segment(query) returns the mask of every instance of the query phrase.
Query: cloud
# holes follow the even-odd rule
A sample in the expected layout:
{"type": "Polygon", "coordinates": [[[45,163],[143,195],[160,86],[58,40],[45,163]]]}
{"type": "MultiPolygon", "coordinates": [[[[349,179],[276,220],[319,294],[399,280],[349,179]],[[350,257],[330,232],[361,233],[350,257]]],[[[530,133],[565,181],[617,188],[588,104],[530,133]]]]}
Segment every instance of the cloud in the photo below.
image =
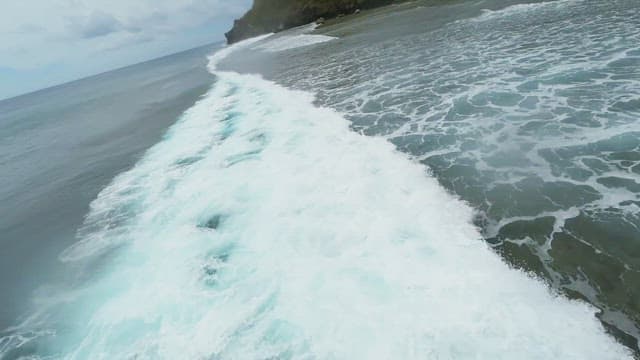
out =
{"type": "MultiPolygon", "coordinates": [[[[168,42],[173,41],[191,29],[218,24],[226,27],[231,24],[232,19],[240,15],[249,7],[251,0],[67,0],[23,0],[3,2],[0,11],[0,33],[2,37],[0,44],[0,67],[18,68],[23,69],[49,63],[68,61],[64,58],[92,55],[96,52],[116,48],[139,45],[149,41],[168,42]]],[[[209,41],[222,40],[222,32],[210,34],[209,41]]]]}
{"type": "MultiPolygon", "coordinates": [[[[31,72],[34,78],[43,78],[43,85],[49,85],[42,76],[43,70],[59,72],[66,68],[64,76],[57,73],[48,78],[60,79],[65,77],[69,80],[160,56],[223,39],[223,33],[231,26],[232,21],[248,9],[252,0],[22,0],[18,1],[4,1],[0,8],[0,68],[15,70],[10,81],[19,82],[18,78],[31,72]]],[[[0,88],[10,86],[5,79],[0,88]]]]}
{"type": "Polygon", "coordinates": [[[83,38],[92,38],[104,36],[121,30],[123,29],[123,25],[112,15],[102,11],[97,10],[92,12],[89,16],[82,18],[77,17],[69,18],[68,26],[71,32],[74,33],[83,38]]]}
{"type": "Polygon", "coordinates": [[[16,34],[23,34],[36,33],[46,31],[44,30],[46,29],[41,26],[33,24],[27,23],[23,23],[25,24],[22,24],[14,30],[15,35],[16,34]]]}

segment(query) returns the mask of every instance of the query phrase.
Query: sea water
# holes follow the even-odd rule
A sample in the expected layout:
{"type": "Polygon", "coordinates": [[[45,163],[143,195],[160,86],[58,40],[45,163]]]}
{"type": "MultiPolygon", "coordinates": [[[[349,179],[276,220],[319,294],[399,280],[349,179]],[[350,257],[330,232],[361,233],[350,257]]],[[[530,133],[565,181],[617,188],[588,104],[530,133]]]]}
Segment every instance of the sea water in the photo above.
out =
{"type": "Polygon", "coordinates": [[[285,86],[315,92],[318,104],[337,109],[350,121],[352,131],[386,139],[414,160],[424,164],[441,185],[475,209],[474,220],[485,238],[512,265],[534,273],[569,296],[591,302],[600,308],[599,318],[628,345],[637,348],[640,325],[640,123],[640,3],[621,0],[602,2],[568,0],[520,4],[502,1],[455,2],[435,7],[429,0],[389,7],[318,29],[314,34],[337,38],[315,46],[279,52],[276,56],[257,50],[260,60],[253,63],[232,55],[224,66],[244,72],[259,72],[285,86]]]}
{"type": "MultiPolygon", "coordinates": [[[[409,14],[418,19],[432,11],[451,12],[448,7],[419,7],[384,10],[361,20],[389,24],[381,33],[357,31],[358,21],[325,29],[323,34],[306,34],[310,27],[249,40],[216,53],[209,60],[215,83],[132,168],[119,174],[97,195],[77,233],[77,241],[59,253],[58,260],[76,276],[62,286],[51,286],[36,293],[32,312],[2,339],[0,349],[7,358],[19,354],[68,359],[159,358],[217,359],[345,359],[349,358],[510,359],[631,359],[631,352],[609,335],[595,315],[600,311],[586,302],[567,299],[535,275],[510,267],[492,246],[496,230],[518,221],[535,221],[537,217],[494,215],[446,181],[464,184],[465,177],[447,177],[432,158],[454,156],[444,170],[461,164],[476,172],[504,169],[481,157],[498,153],[519,156],[491,187],[531,182],[527,170],[546,175],[523,160],[501,131],[521,124],[509,116],[534,116],[538,108],[527,108],[518,96],[500,90],[508,79],[518,83],[514,73],[502,80],[486,60],[477,64],[454,53],[474,50],[455,35],[457,27],[471,26],[478,39],[489,40],[505,17],[542,12],[544,20],[582,3],[558,3],[482,11],[482,2],[432,28],[408,25],[396,17],[409,14]],[[262,76],[254,72],[261,67],[246,61],[234,69],[234,55],[261,57],[265,53],[262,76]],[[449,147],[483,160],[469,164],[449,147]],[[466,74],[464,81],[440,76],[450,74],[466,74]],[[464,131],[478,131],[476,138],[462,136],[464,131]],[[411,50],[410,44],[432,51],[411,50]],[[461,144],[474,139],[476,147],[461,144]],[[470,87],[480,103],[473,102],[470,87]],[[486,155],[484,146],[496,151],[486,155]],[[480,35],[484,23],[488,34],[480,35]]],[[[552,220],[552,235],[571,234],[566,223],[582,204],[569,206],[541,190],[522,192],[550,200],[561,209],[544,210],[552,220]]],[[[500,241],[541,251],[563,242],[552,239],[536,248],[526,240],[536,235],[523,227],[524,237],[500,241]]],[[[503,212],[532,211],[530,202],[507,194],[503,212]]],[[[556,192],[568,202],[576,202],[572,186],[589,186],[571,182],[556,192]]],[[[633,127],[632,113],[622,113],[621,130],[633,127]]],[[[501,40],[489,54],[509,45],[508,32],[504,29],[501,40]]],[[[635,11],[630,2],[611,5],[617,11],[635,11]]],[[[502,56],[486,55],[497,61],[507,61],[511,49],[502,56]]],[[[632,70],[626,89],[637,90],[632,70]]],[[[559,97],[538,95],[538,105],[559,97]]],[[[549,134],[565,139],[563,145],[574,146],[570,136],[549,134]]],[[[588,136],[574,135],[589,145],[588,136]]],[[[546,121],[562,123],[562,116],[546,121]]],[[[577,256],[565,264],[581,261],[577,256]]]]}

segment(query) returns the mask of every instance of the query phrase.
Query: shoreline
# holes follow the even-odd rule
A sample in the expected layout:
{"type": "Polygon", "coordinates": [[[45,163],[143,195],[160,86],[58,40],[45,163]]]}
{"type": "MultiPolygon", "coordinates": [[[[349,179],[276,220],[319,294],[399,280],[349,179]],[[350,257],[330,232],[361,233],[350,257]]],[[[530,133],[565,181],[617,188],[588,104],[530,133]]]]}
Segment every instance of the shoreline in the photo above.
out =
{"type": "Polygon", "coordinates": [[[242,40],[269,33],[275,33],[311,23],[321,25],[328,20],[333,20],[359,14],[361,11],[368,10],[409,2],[408,0],[360,0],[355,2],[342,0],[334,0],[330,2],[312,3],[303,5],[291,0],[255,0],[251,8],[240,18],[235,20],[231,29],[225,35],[228,44],[232,44],[242,40]]]}

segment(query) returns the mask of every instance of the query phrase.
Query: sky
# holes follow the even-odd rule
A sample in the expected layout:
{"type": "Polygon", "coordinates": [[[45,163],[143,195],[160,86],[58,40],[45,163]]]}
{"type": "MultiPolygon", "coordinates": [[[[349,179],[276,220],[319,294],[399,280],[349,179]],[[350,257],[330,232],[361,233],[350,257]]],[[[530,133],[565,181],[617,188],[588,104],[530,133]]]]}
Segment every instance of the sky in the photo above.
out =
{"type": "Polygon", "coordinates": [[[73,80],[210,43],[223,40],[223,33],[230,28],[233,20],[250,8],[251,0],[5,0],[0,3],[0,100],[73,80]]]}

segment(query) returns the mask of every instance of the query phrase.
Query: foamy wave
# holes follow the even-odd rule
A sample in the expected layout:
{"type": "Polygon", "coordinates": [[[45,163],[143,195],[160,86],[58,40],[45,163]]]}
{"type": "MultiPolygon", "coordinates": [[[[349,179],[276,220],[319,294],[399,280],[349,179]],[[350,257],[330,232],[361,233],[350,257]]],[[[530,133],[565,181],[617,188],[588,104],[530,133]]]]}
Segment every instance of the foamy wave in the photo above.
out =
{"type": "Polygon", "coordinates": [[[508,6],[502,9],[496,10],[484,9],[481,15],[471,19],[471,21],[480,22],[513,15],[523,15],[530,11],[534,11],[542,8],[551,7],[559,7],[566,6],[582,0],[552,0],[550,1],[546,1],[533,3],[517,4],[508,6]]]}
{"type": "Polygon", "coordinates": [[[291,35],[278,37],[264,41],[256,46],[255,47],[256,49],[269,52],[276,52],[313,45],[329,41],[335,40],[338,38],[324,35],[320,35],[300,34],[298,35],[291,35]]]}
{"type": "Polygon", "coordinates": [[[254,44],[270,37],[274,34],[271,33],[270,34],[266,34],[238,42],[232,45],[227,46],[209,56],[209,60],[208,67],[209,71],[213,73],[217,71],[217,68],[220,62],[230,55],[233,52],[249,47],[254,44]]]}
{"type": "MultiPolygon", "coordinates": [[[[485,244],[471,222],[472,209],[446,193],[422,166],[410,161],[382,139],[362,136],[350,131],[348,121],[331,109],[314,107],[312,95],[282,87],[252,75],[218,72],[216,84],[133,169],[122,174],[98,196],[87,219],[84,242],[72,251],[74,260],[87,259],[117,248],[101,276],[75,294],[62,316],[78,330],[77,337],[59,344],[66,359],[103,358],[344,359],[552,359],[630,359],[624,348],[606,335],[590,306],[555,296],[541,283],[506,266],[485,244]]],[[[253,43],[256,39],[230,47],[227,52],[253,43]]],[[[212,69],[222,55],[212,56],[212,69]]]]}

